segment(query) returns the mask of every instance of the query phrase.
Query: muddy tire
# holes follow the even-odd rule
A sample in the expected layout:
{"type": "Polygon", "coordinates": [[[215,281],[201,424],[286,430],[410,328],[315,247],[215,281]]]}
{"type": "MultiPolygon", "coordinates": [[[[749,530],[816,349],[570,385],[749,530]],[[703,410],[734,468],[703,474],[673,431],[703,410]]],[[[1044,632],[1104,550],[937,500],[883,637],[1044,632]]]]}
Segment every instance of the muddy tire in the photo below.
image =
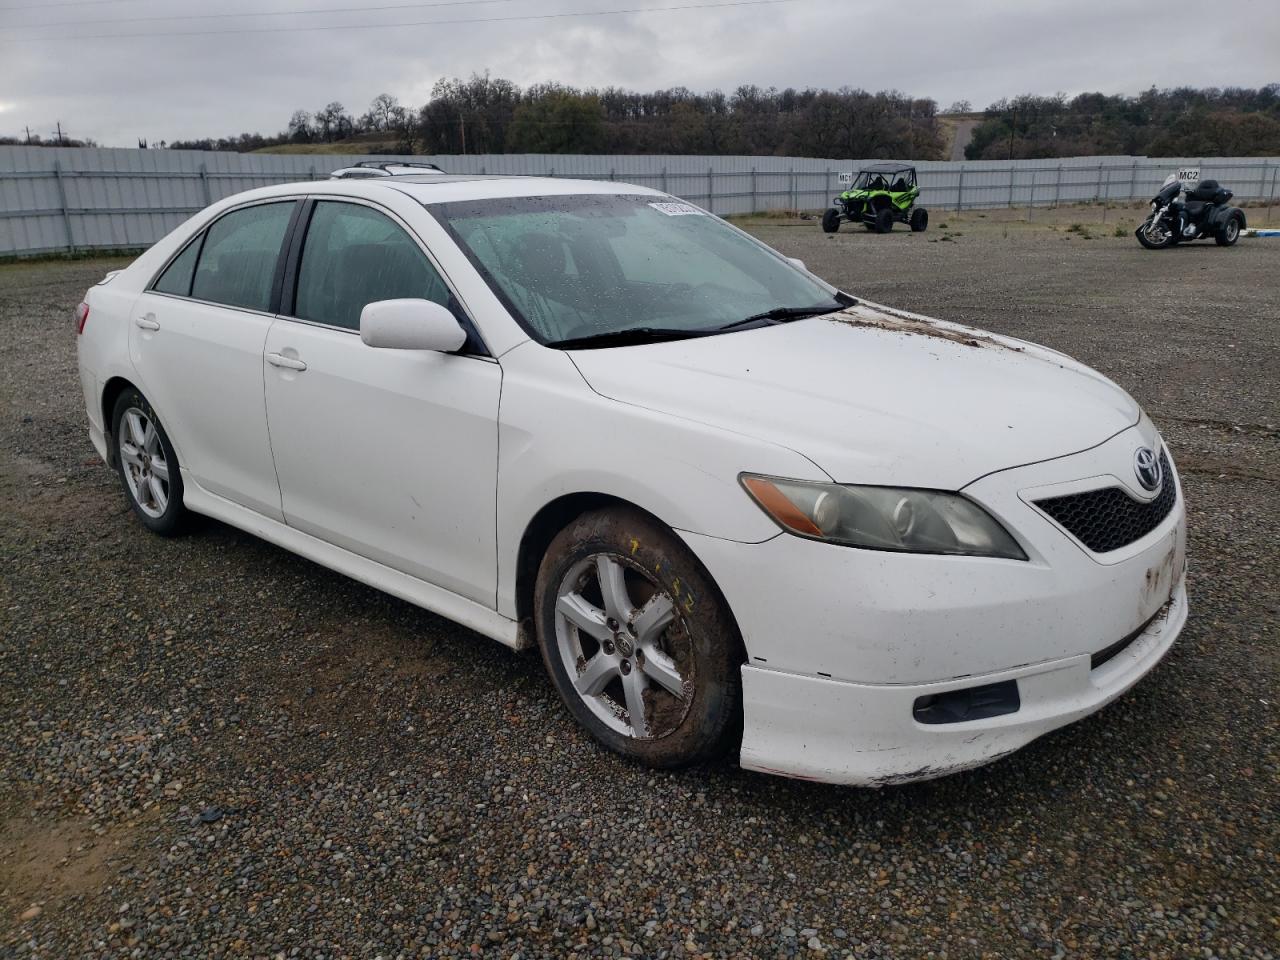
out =
{"type": "Polygon", "coordinates": [[[841,219],[839,211],[834,208],[829,208],[823,213],[822,222],[822,228],[825,233],[835,233],[839,230],[841,219]]]}
{"type": "Polygon", "coordinates": [[[922,232],[926,230],[928,225],[929,217],[927,209],[917,207],[912,210],[909,220],[909,225],[912,232],[922,232]]]}
{"type": "Polygon", "coordinates": [[[176,453],[154,410],[144,396],[134,388],[129,388],[117,398],[111,415],[113,459],[125,494],[135,514],[148,530],[162,536],[173,536],[184,532],[191,518],[183,503],[183,485],[176,453]]]}
{"type": "Polygon", "coordinates": [[[740,735],[742,646],[738,631],[718,590],[689,550],[660,523],[636,509],[594,510],[576,519],[552,541],[540,565],[535,591],[536,632],[543,659],[559,694],[573,717],[607,748],[652,767],[671,768],[703,761],[724,753],[740,735]]]}
{"type": "Polygon", "coordinates": [[[884,234],[892,231],[894,222],[894,215],[892,210],[887,207],[881,207],[875,214],[874,230],[878,233],[884,234]]]}

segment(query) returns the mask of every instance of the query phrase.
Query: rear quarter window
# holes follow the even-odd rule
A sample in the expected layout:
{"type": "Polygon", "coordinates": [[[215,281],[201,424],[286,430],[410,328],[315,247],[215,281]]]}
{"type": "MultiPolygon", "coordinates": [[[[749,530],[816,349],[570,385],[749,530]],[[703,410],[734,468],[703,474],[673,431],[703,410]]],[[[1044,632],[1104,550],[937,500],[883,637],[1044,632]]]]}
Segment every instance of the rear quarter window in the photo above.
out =
{"type": "Polygon", "coordinates": [[[153,289],[158,292],[177,295],[185,297],[190,295],[195,268],[201,245],[202,237],[197,235],[169,265],[154,284],[153,289]]]}

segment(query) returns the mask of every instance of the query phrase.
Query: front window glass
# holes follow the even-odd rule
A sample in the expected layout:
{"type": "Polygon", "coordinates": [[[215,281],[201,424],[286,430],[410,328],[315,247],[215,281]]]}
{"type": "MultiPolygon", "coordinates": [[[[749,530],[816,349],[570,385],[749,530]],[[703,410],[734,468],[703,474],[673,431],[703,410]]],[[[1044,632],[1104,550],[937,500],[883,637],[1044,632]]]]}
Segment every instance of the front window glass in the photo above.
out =
{"type": "Polygon", "coordinates": [[[430,208],[463,247],[489,283],[536,340],[548,343],[647,329],[706,333],[779,308],[841,308],[835,291],[729,225],[689,205],[655,196],[580,195],[482,200],[434,205],[430,208]]]}
{"type": "Polygon", "coordinates": [[[263,311],[270,309],[272,283],[282,242],[295,206],[295,201],[255,205],[230,212],[213,223],[208,229],[190,293],[195,298],[217,303],[263,311]]]}
{"type": "Polygon", "coordinates": [[[390,218],[365,206],[345,202],[321,201],[316,204],[305,239],[298,278],[294,314],[299,318],[358,331],[361,312],[368,303],[390,299],[409,298],[428,299],[450,308],[450,290],[416,243],[390,218]]]}

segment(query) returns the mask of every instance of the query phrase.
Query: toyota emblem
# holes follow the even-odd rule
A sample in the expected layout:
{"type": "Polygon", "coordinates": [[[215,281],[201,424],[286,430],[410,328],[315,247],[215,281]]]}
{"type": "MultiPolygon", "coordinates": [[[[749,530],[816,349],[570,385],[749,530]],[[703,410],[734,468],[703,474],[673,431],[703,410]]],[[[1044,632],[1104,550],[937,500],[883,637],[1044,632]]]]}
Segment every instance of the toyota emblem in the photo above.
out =
{"type": "Polygon", "coordinates": [[[1162,466],[1156,454],[1151,448],[1141,447],[1135,452],[1135,472],[1139,483],[1145,490],[1153,492],[1160,488],[1163,478],[1163,471],[1162,466]]]}

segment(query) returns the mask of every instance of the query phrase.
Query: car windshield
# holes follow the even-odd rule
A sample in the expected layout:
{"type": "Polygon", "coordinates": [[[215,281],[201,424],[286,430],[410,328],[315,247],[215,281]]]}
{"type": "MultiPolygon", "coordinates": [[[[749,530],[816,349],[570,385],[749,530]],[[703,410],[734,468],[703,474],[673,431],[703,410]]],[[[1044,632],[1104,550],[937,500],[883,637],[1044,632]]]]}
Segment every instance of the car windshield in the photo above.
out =
{"type": "Polygon", "coordinates": [[[429,209],[448,229],[495,292],[534,338],[547,345],[594,339],[603,343],[634,333],[692,336],[842,308],[849,299],[725,222],[690,205],[658,196],[571,195],[563,196],[494,199],[430,205],[429,209]]]}

